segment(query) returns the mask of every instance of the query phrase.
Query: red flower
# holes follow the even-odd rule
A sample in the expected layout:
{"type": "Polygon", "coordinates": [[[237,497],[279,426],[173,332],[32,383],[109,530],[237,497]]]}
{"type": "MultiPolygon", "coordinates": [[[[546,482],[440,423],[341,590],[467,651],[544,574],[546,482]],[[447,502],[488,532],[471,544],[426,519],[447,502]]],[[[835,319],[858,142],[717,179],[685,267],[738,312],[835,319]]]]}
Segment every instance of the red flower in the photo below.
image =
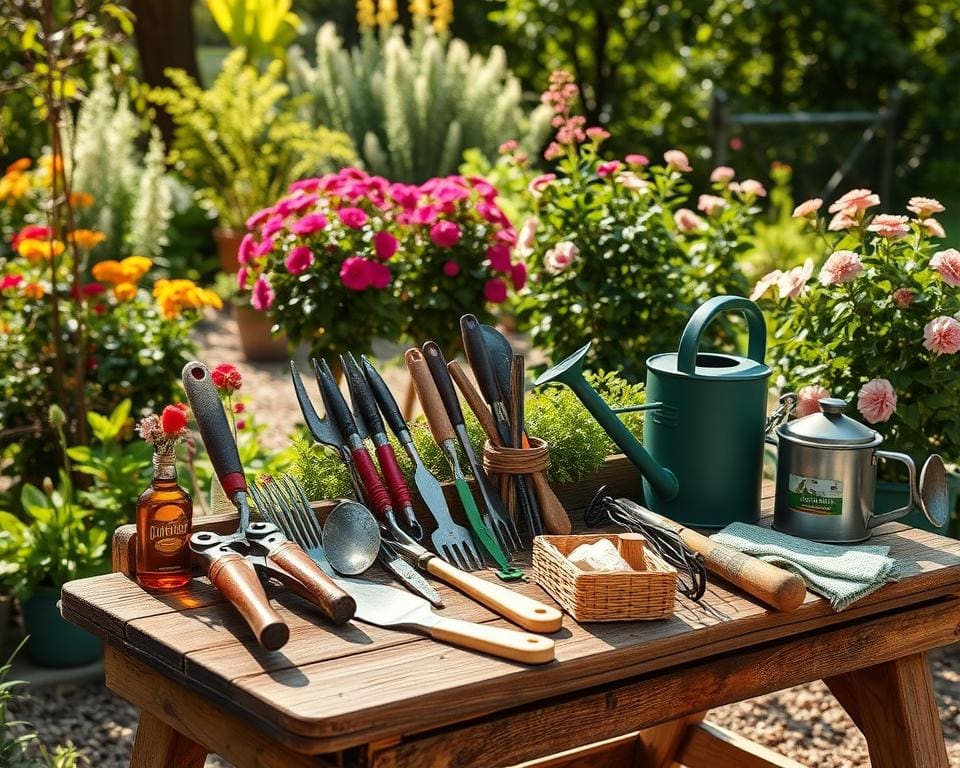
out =
{"type": "Polygon", "coordinates": [[[444,274],[449,277],[455,277],[460,273],[460,268],[456,261],[448,260],[443,265],[442,269],[444,274]]]}
{"type": "Polygon", "coordinates": [[[438,222],[431,227],[430,234],[431,241],[438,247],[444,248],[451,247],[457,244],[461,237],[461,228],[456,222],[443,220],[438,222]]]}
{"type": "Polygon", "coordinates": [[[510,248],[503,244],[496,244],[489,247],[486,252],[487,257],[490,263],[490,268],[496,272],[507,272],[511,269],[510,248]]]}
{"type": "Polygon", "coordinates": [[[16,274],[12,274],[6,275],[0,280],[0,290],[4,290],[17,287],[22,283],[24,278],[20,275],[16,274]]]}
{"type": "Polygon", "coordinates": [[[160,418],[161,426],[164,433],[169,436],[177,436],[187,427],[187,418],[184,410],[174,405],[169,405],[164,408],[160,418]]]}
{"type": "Polygon", "coordinates": [[[237,420],[236,425],[237,430],[241,430],[245,429],[247,423],[243,420],[237,420]]]}
{"type": "Polygon", "coordinates": [[[507,297],[507,287],[505,282],[499,278],[495,278],[487,280],[484,286],[484,294],[487,301],[491,303],[501,303],[505,301],[507,297]]]}
{"type": "Polygon", "coordinates": [[[512,265],[510,271],[511,280],[515,291],[519,291],[525,286],[527,278],[527,269],[525,263],[519,262],[512,265]]]}
{"type": "Polygon", "coordinates": [[[245,404],[242,402],[238,402],[234,404],[234,412],[239,415],[245,411],[245,404]]]}
{"type": "Polygon", "coordinates": [[[370,287],[374,276],[371,269],[372,262],[358,256],[352,256],[345,259],[341,264],[339,275],[341,281],[344,286],[351,290],[358,291],[363,291],[370,287]]]}
{"type": "Polygon", "coordinates": [[[236,391],[240,389],[242,385],[242,377],[238,369],[234,365],[225,363],[216,366],[210,374],[214,384],[223,395],[231,395],[236,391]]]}
{"type": "Polygon", "coordinates": [[[49,240],[51,233],[50,229],[46,226],[34,225],[27,225],[20,230],[11,240],[11,246],[15,251],[21,241],[25,239],[45,240],[49,240]]]}
{"type": "Polygon", "coordinates": [[[385,231],[381,231],[376,233],[373,237],[373,243],[377,256],[383,260],[388,260],[395,254],[398,249],[398,241],[396,237],[390,233],[385,231]]]}
{"type": "Polygon", "coordinates": [[[82,286],[81,293],[86,296],[92,296],[102,294],[105,290],[103,284],[92,282],[82,286]]]}

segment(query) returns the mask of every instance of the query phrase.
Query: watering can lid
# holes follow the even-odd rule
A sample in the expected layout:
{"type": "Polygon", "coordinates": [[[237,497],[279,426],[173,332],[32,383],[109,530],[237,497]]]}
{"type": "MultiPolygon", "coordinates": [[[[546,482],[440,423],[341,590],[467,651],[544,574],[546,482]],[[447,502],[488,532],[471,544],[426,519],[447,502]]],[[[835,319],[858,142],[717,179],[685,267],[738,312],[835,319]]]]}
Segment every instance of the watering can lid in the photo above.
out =
{"type": "MultiPolygon", "coordinates": [[[[767,378],[772,371],[765,363],[741,356],[728,354],[698,352],[695,359],[695,366],[692,377],[697,379],[718,378],[747,380],[767,378]]],[[[669,352],[651,356],[646,362],[647,368],[660,373],[674,376],[689,377],[690,373],[680,370],[678,353],[669,352]]]]}
{"type": "Polygon", "coordinates": [[[822,410],[784,424],[779,430],[782,436],[798,438],[808,442],[830,445],[862,445],[875,442],[878,436],[876,431],[857,421],[844,415],[843,411],[847,404],[844,400],[837,398],[822,398],[818,402],[822,410]]]}

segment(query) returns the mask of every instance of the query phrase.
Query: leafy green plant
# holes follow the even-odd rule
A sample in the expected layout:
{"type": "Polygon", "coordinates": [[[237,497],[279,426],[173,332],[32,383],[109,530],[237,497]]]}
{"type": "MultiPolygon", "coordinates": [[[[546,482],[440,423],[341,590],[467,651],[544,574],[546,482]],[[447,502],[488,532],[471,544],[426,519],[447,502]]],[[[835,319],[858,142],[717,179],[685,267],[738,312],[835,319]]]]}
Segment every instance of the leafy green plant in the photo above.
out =
{"type": "Polygon", "coordinates": [[[528,116],[523,112],[521,86],[509,71],[503,49],[494,44],[487,56],[471,52],[467,44],[450,36],[414,9],[414,24],[408,45],[402,29],[392,25],[396,18],[395,3],[381,2],[378,17],[365,17],[360,2],[358,8],[362,37],[358,48],[346,49],[333,23],[322,26],[316,37],[316,66],[311,65],[301,50],[292,48],[289,59],[289,77],[294,93],[309,94],[311,100],[305,112],[314,123],[322,121],[351,135],[368,171],[404,182],[419,183],[431,177],[454,173],[465,149],[475,147],[492,159],[501,142],[519,137],[530,152],[537,150],[548,129],[550,111],[539,108],[528,116]]]}
{"type": "Polygon", "coordinates": [[[292,0],[206,0],[206,4],[217,26],[226,36],[232,47],[244,49],[251,60],[255,62],[270,57],[282,58],[287,48],[295,39],[301,23],[299,17],[291,11],[292,0]]]}
{"type": "Polygon", "coordinates": [[[349,138],[342,133],[309,125],[296,117],[297,102],[288,98],[289,88],[281,81],[282,61],[272,61],[262,73],[245,62],[245,52],[239,48],[226,57],[221,71],[209,89],[204,90],[182,70],[167,70],[167,75],[175,87],[156,89],[151,92],[151,100],[165,109],[176,125],[171,159],[184,177],[195,186],[198,201],[223,227],[239,229],[250,215],[280,197],[295,179],[350,163],[355,159],[349,138]]]}

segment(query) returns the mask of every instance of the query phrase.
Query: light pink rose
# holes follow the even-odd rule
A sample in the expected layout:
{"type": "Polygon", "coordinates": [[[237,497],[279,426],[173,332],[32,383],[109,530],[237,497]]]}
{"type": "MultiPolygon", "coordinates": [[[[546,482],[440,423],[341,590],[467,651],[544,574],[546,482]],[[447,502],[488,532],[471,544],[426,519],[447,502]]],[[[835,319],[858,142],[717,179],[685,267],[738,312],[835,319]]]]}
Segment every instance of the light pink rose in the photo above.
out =
{"type": "Polygon", "coordinates": [[[680,208],[674,214],[674,220],[677,227],[681,232],[693,232],[705,228],[706,224],[702,218],[693,211],[687,208],[680,208]]]}
{"type": "Polygon", "coordinates": [[[798,402],[794,410],[795,415],[799,417],[806,416],[821,411],[818,400],[832,397],[829,391],[820,385],[808,385],[799,389],[797,393],[798,402]]]}
{"type": "Polygon", "coordinates": [[[828,212],[835,213],[846,211],[852,214],[866,210],[866,209],[880,204],[879,196],[875,194],[869,189],[860,188],[849,191],[838,199],[828,208],[828,212]]]}
{"type": "Polygon", "coordinates": [[[251,299],[251,305],[259,311],[265,311],[269,310],[273,303],[275,296],[273,289],[266,276],[260,275],[257,279],[252,292],[251,299]]]}
{"type": "Polygon", "coordinates": [[[885,422],[896,412],[897,396],[890,382],[882,377],[870,381],[863,385],[858,393],[857,407],[859,411],[870,424],[885,422]]]}
{"type": "Polygon", "coordinates": [[[783,274],[782,270],[774,270],[761,278],[755,285],[749,297],[752,301],[756,301],[767,293],[772,286],[776,285],[783,274]]]}
{"type": "Polygon", "coordinates": [[[869,232],[874,232],[887,239],[898,239],[904,236],[910,232],[909,222],[908,216],[885,214],[877,214],[870,222],[867,228],[869,232]]]}
{"type": "Polygon", "coordinates": [[[840,250],[833,253],[827,260],[820,271],[819,278],[820,283],[824,285],[831,285],[850,282],[856,279],[859,274],[863,272],[863,266],[858,255],[850,250],[840,250]]]}
{"type": "Polygon", "coordinates": [[[641,167],[649,165],[649,159],[644,154],[633,153],[625,156],[625,161],[628,165],[636,167],[641,167]]]}
{"type": "Polygon", "coordinates": [[[915,196],[910,198],[906,207],[908,211],[915,213],[918,219],[923,219],[928,218],[931,214],[943,212],[946,208],[936,199],[919,196],[915,196]]]}
{"type": "Polygon", "coordinates": [[[573,242],[567,241],[562,241],[557,243],[554,247],[548,250],[544,256],[544,263],[546,271],[551,274],[560,274],[572,265],[573,262],[578,258],[580,253],[579,249],[573,242]]]}
{"type": "Polygon", "coordinates": [[[828,231],[840,231],[848,229],[856,225],[857,221],[853,218],[845,211],[840,211],[834,215],[828,225],[828,231]]]}
{"type": "Polygon", "coordinates": [[[927,323],[924,328],[924,348],[938,355],[947,354],[954,354],[960,351],[960,321],[952,317],[944,316],[939,316],[927,323]]]}
{"type": "Polygon", "coordinates": [[[728,204],[724,198],[707,194],[701,194],[698,199],[697,208],[708,216],[712,216],[726,208],[728,204]]]}
{"type": "Polygon", "coordinates": [[[952,287],[956,287],[960,286],[960,252],[954,248],[951,248],[934,253],[929,265],[942,276],[943,281],[952,287]]]}
{"type": "Polygon", "coordinates": [[[779,290],[779,295],[780,299],[789,298],[794,301],[803,293],[809,280],[813,273],[814,265],[812,259],[808,258],[803,265],[794,268],[782,274],[777,281],[779,290]]]}
{"type": "Polygon", "coordinates": [[[285,265],[288,272],[293,275],[298,275],[306,271],[314,262],[314,257],[310,248],[306,246],[299,246],[290,250],[285,259],[285,265]]]}
{"type": "Polygon", "coordinates": [[[796,206],[792,215],[793,218],[812,218],[815,213],[822,207],[823,202],[821,198],[813,198],[805,201],[796,206]]]}
{"type": "Polygon", "coordinates": [[[515,249],[518,256],[525,258],[533,252],[536,244],[536,233],[538,225],[538,219],[534,217],[526,219],[519,232],[515,249]]]}
{"type": "Polygon", "coordinates": [[[914,302],[916,294],[911,289],[905,288],[900,288],[893,292],[893,302],[901,309],[908,309],[914,302]]]}
{"type": "Polygon", "coordinates": [[[669,171],[678,171],[684,173],[693,171],[687,156],[684,152],[675,149],[664,152],[664,160],[669,171]]]}
{"type": "Polygon", "coordinates": [[[713,183],[725,184],[733,180],[735,176],[735,171],[732,167],[726,166],[718,166],[711,172],[709,180],[713,183]]]}
{"type": "Polygon", "coordinates": [[[641,178],[635,173],[631,171],[625,171],[616,177],[617,182],[627,189],[642,192],[647,190],[651,183],[641,178]]]}
{"type": "Polygon", "coordinates": [[[934,218],[927,218],[922,220],[921,224],[926,234],[931,237],[942,238],[946,237],[945,230],[938,220],[934,218]]]}
{"type": "Polygon", "coordinates": [[[767,197],[767,191],[762,183],[753,179],[746,179],[740,183],[739,190],[742,194],[758,197],[767,197]]]}

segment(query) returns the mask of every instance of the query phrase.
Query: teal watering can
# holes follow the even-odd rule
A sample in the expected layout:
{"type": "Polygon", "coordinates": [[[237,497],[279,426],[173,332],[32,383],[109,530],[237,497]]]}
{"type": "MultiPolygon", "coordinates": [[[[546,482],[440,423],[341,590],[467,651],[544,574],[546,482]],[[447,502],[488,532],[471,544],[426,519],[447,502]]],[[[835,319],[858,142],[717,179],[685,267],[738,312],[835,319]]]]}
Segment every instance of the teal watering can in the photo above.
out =
{"type": "Polygon", "coordinates": [[[739,296],[717,296],[706,301],[691,316],[681,336],[678,351],[654,355],[647,359],[646,404],[617,410],[609,407],[584,378],[582,368],[590,343],[540,376],[534,385],[560,381],[571,388],[620,449],[642,472],[646,504],[655,512],[691,527],[720,528],[732,522],[754,522],[759,518],[768,386],[771,369],[765,364],[766,330],[763,314],[754,302],[739,296]],[[699,352],[703,332],[719,314],[740,311],[748,322],[748,356],[699,352]],[[625,426],[617,414],[645,410],[642,446],[625,426]]]}

